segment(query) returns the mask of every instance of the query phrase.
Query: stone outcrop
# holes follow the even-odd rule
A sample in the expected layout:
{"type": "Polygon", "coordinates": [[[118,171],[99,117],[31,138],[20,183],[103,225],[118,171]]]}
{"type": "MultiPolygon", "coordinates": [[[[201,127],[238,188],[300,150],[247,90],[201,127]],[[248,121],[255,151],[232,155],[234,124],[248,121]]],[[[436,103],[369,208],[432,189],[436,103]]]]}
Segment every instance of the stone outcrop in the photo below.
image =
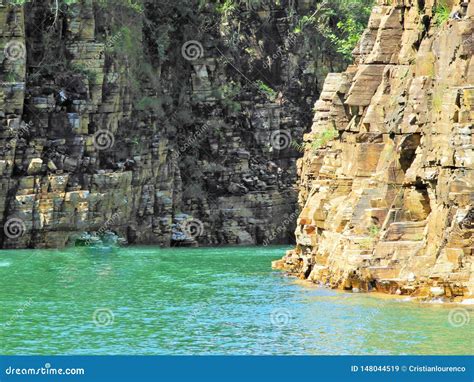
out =
{"type": "Polygon", "coordinates": [[[296,179],[296,160],[301,154],[282,139],[301,136],[312,117],[311,107],[319,94],[325,68],[337,66],[326,58],[315,60],[307,54],[309,42],[302,43],[303,37],[292,34],[285,8],[274,5],[258,11],[221,14],[205,9],[195,18],[196,7],[179,2],[148,2],[144,9],[139,2],[78,0],[70,2],[58,1],[26,2],[26,6],[0,5],[0,35],[2,58],[0,98],[1,121],[0,142],[0,212],[3,222],[0,244],[2,248],[60,247],[105,230],[113,232],[131,243],[169,245],[287,243],[294,229],[291,224],[277,230],[297,206],[296,179]],[[185,43],[192,41],[196,44],[187,52],[185,43]],[[258,82],[257,78],[265,79],[266,87],[258,82]],[[273,35],[271,41],[265,38],[265,33],[273,35]]]}
{"type": "Polygon", "coordinates": [[[474,1],[447,1],[452,10],[448,19],[444,21],[435,1],[395,0],[391,2],[379,0],[372,12],[368,26],[354,53],[355,63],[342,73],[334,73],[327,76],[320,98],[316,103],[311,133],[304,136],[306,147],[304,157],[298,161],[300,213],[296,229],[297,247],[272,265],[300,277],[335,288],[357,291],[375,290],[388,293],[426,298],[445,297],[456,301],[474,297],[473,233],[474,229],[474,159],[473,147],[474,103],[474,1]]]}

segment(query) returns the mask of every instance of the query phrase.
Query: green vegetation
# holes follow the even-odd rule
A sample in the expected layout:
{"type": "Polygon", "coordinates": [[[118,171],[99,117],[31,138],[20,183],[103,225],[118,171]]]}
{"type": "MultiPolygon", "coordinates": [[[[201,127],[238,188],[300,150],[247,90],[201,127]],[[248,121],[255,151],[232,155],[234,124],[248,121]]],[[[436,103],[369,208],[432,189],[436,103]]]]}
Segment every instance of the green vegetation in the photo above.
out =
{"type": "Polygon", "coordinates": [[[276,91],[266,84],[260,80],[256,81],[256,83],[259,90],[263,93],[271,100],[275,100],[277,96],[277,95],[276,91]]]}
{"type": "Polygon", "coordinates": [[[7,0],[6,3],[10,5],[17,6],[22,6],[31,1],[29,0],[7,0]]]}
{"type": "Polygon", "coordinates": [[[5,82],[10,83],[12,83],[19,82],[21,78],[18,74],[18,73],[11,71],[13,72],[7,72],[4,74],[4,78],[5,82]]]}
{"type": "Polygon", "coordinates": [[[89,69],[85,66],[80,64],[73,64],[75,65],[71,65],[71,70],[79,74],[81,74],[87,77],[89,82],[90,83],[95,83],[97,78],[97,73],[89,69]]]}
{"type": "MultiPolygon", "coordinates": [[[[100,7],[109,9],[110,7],[111,6],[118,5],[134,11],[135,12],[140,14],[144,12],[144,5],[138,0],[97,0],[97,3],[100,7]]],[[[64,2],[75,2],[78,0],[64,0],[64,2]]]]}
{"type": "Polygon", "coordinates": [[[342,54],[346,57],[351,57],[354,48],[359,40],[362,33],[365,27],[363,25],[359,24],[353,18],[348,18],[347,20],[338,22],[337,25],[338,29],[341,33],[343,37],[339,37],[336,32],[329,35],[331,40],[336,46],[338,52],[342,54]]]}
{"type": "Polygon", "coordinates": [[[241,85],[236,82],[232,81],[221,86],[218,90],[218,96],[220,99],[221,103],[231,111],[236,112],[240,111],[241,107],[240,103],[236,100],[238,96],[241,92],[241,85]]]}
{"type": "Polygon", "coordinates": [[[218,5],[216,9],[217,12],[225,16],[226,17],[228,16],[238,8],[238,5],[232,0],[225,0],[223,3],[218,5]]]}
{"type": "Polygon", "coordinates": [[[296,34],[301,33],[306,26],[312,24],[315,20],[315,18],[311,16],[305,15],[300,19],[299,19],[296,26],[294,27],[293,32],[294,33],[296,34]]]}
{"type": "Polygon", "coordinates": [[[434,21],[437,26],[439,26],[446,22],[449,18],[450,14],[450,9],[446,2],[446,0],[439,0],[439,3],[435,6],[434,11],[434,21]]]}
{"type": "Polygon", "coordinates": [[[374,224],[372,224],[368,229],[369,235],[372,237],[377,237],[380,232],[380,227],[374,224]]]}
{"type": "Polygon", "coordinates": [[[316,134],[316,135],[310,145],[310,148],[314,151],[318,150],[320,147],[324,146],[331,140],[338,136],[338,131],[332,128],[329,128],[320,134],[316,134]]]}
{"type": "Polygon", "coordinates": [[[366,26],[374,1],[375,0],[334,0],[330,2],[322,2],[316,10],[312,14],[303,16],[296,21],[293,32],[297,34],[301,33],[308,29],[308,34],[310,28],[315,28],[323,37],[327,43],[327,48],[335,53],[342,54],[345,60],[349,62],[352,60],[352,51],[360,38],[366,26]]]}
{"type": "Polygon", "coordinates": [[[159,112],[161,109],[162,102],[158,98],[154,97],[144,96],[137,102],[135,106],[136,106],[138,110],[143,110],[159,112]]]}

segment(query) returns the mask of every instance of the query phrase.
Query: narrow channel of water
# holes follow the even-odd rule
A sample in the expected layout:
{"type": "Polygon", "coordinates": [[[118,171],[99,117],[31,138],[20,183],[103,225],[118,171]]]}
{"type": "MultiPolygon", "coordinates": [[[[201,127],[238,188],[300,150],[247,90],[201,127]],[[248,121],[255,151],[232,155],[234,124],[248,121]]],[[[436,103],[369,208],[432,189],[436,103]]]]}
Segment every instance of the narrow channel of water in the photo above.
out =
{"type": "Polygon", "coordinates": [[[127,247],[112,252],[97,253],[86,249],[48,250],[13,250],[0,252],[0,354],[9,354],[249,354],[474,354],[474,307],[467,305],[422,304],[376,297],[372,295],[345,293],[303,285],[271,268],[271,261],[281,257],[286,247],[179,248],[165,249],[154,247],[127,247]],[[452,323],[453,310],[467,320],[452,323]]]}

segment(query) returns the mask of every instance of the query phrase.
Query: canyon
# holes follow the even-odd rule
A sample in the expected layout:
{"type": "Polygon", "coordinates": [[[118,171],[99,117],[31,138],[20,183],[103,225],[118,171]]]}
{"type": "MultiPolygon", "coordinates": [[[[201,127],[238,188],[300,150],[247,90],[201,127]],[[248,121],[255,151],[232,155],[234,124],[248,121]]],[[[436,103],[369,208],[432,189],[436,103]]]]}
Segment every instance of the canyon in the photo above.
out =
{"type": "Polygon", "coordinates": [[[1,78],[0,186],[1,248],[52,248],[99,243],[146,244],[165,246],[270,245],[296,242],[296,247],[272,265],[297,277],[334,288],[459,301],[472,298],[474,291],[473,233],[474,227],[473,123],[474,115],[474,1],[448,0],[377,0],[349,65],[334,32],[345,25],[323,20],[330,2],[293,1],[231,2],[83,1],[22,1],[0,4],[1,78]]]}

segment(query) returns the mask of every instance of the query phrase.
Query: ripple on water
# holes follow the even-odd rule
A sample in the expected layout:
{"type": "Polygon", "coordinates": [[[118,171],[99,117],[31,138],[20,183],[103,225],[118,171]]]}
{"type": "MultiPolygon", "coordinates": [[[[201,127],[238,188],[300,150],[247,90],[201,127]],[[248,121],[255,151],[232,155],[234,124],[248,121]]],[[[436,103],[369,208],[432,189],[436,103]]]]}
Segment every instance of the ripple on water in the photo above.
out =
{"type": "Polygon", "coordinates": [[[300,283],[271,269],[271,261],[280,258],[286,247],[250,248],[177,248],[131,247],[118,250],[112,254],[98,254],[76,250],[46,251],[5,251],[0,262],[0,286],[2,293],[2,317],[15,317],[8,329],[1,333],[0,351],[4,354],[437,354],[468,354],[472,351],[468,345],[473,341],[474,308],[469,301],[462,306],[468,316],[465,325],[458,327],[451,326],[448,318],[452,307],[445,304],[423,304],[396,299],[378,298],[369,294],[344,293],[300,283]],[[98,309],[110,311],[114,318],[110,325],[97,326],[92,315],[98,309]],[[15,260],[15,273],[7,268],[15,260]]]}

